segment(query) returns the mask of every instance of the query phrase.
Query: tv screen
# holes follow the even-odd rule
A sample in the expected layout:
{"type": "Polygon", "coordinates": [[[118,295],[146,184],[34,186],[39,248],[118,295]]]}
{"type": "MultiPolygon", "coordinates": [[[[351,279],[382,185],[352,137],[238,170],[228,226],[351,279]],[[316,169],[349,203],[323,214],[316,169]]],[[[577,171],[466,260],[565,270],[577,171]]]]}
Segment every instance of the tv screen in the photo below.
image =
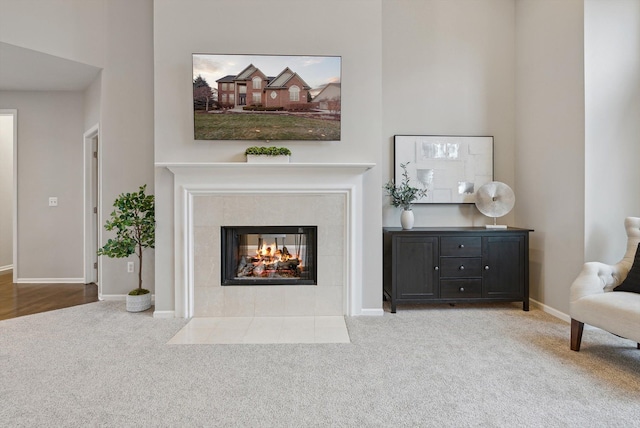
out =
{"type": "Polygon", "coordinates": [[[194,140],[306,140],[339,141],[341,129],[341,56],[234,55],[223,54],[193,54],[193,84],[194,140]]]}

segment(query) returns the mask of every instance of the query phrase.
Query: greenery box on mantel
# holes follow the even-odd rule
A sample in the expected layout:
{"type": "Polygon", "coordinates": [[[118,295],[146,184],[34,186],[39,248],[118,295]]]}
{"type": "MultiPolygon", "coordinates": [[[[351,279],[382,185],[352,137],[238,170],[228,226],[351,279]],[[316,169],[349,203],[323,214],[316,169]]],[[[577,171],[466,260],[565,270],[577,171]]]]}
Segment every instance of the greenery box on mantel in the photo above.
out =
{"type": "Polygon", "coordinates": [[[247,155],[247,163],[289,163],[290,157],[291,156],[285,155],[269,156],[263,155],[247,155]]]}
{"type": "Polygon", "coordinates": [[[245,154],[248,163],[289,163],[291,152],[287,147],[265,147],[253,146],[246,149],[245,154]]]}

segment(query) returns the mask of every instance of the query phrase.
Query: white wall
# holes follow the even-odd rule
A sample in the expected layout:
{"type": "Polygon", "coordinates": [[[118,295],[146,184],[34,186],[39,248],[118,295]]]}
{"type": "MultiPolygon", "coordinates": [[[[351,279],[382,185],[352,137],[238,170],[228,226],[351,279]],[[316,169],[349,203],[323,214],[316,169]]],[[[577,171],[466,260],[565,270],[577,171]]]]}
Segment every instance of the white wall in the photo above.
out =
{"type": "Polygon", "coordinates": [[[640,152],[640,2],[636,0],[585,0],[585,101],[586,118],[585,167],[585,259],[614,263],[621,259],[626,248],[626,236],[622,220],[628,216],[640,216],[640,169],[638,165],[640,152]]]}
{"type": "MultiPolygon", "coordinates": [[[[193,141],[192,90],[192,52],[309,55],[342,55],[342,140],[338,142],[285,142],[292,151],[293,162],[381,162],[381,5],[380,1],[362,0],[343,1],[275,0],[266,2],[258,0],[224,0],[213,2],[156,0],[154,4],[155,90],[155,162],[196,161],[203,162],[240,161],[249,142],[212,141],[193,141]],[[264,29],[275,11],[283,11],[289,19],[280,36],[264,29]],[[194,10],[200,16],[207,16],[212,25],[194,25],[194,10]],[[316,29],[313,23],[328,23],[326,28],[316,29]]],[[[171,173],[159,168],[156,172],[156,188],[158,219],[156,259],[156,310],[173,310],[173,202],[171,173]]],[[[372,213],[364,218],[366,258],[371,264],[364,277],[363,308],[381,308],[381,190],[380,167],[365,174],[365,212],[372,213]]]]}
{"type": "Polygon", "coordinates": [[[0,41],[18,46],[99,67],[104,67],[104,56],[106,27],[103,19],[106,2],[102,0],[0,0],[0,41]]]}
{"type": "MultiPolygon", "coordinates": [[[[95,109],[85,104],[99,92],[103,150],[103,217],[109,214],[111,201],[122,191],[135,190],[141,183],[153,184],[154,112],[155,107],[155,161],[241,161],[245,143],[192,141],[191,88],[191,56],[192,52],[307,54],[343,55],[343,117],[342,142],[291,142],[295,161],[368,161],[380,165],[367,173],[365,201],[369,214],[365,227],[367,258],[373,265],[366,273],[363,307],[380,307],[380,226],[398,224],[396,211],[388,209],[380,187],[392,174],[392,134],[403,133],[481,134],[496,136],[495,178],[513,185],[517,200],[514,212],[506,219],[509,224],[534,228],[531,244],[532,297],[560,311],[568,312],[568,288],[584,260],[586,231],[588,247],[600,248],[600,225],[583,213],[594,206],[611,186],[637,186],[637,174],[604,183],[596,172],[609,149],[598,143],[611,134],[630,155],[616,160],[637,159],[637,119],[637,107],[637,25],[637,1],[587,0],[585,23],[583,0],[424,0],[363,0],[318,2],[310,0],[242,0],[200,1],[52,0],[46,1],[0,0],[0,41],[103,67],[99,91],[95,87],[85,92],[84,128],[96,117],[95,109]],[[275,8],[307,19],[291,20],[290,36],[282,44],[269,37],[253,37],[237,30],[238,9],[258,10],[257,15],[244,15],[246,28],[261,28],[265,15],[275,8]],[[621,60],[623,67],[590,66],[600,51],[613,61],[621,60]],[[627,104],[607,82],[626,81],[627,104]],[[309,19],[331,23],[330,31],[310,30],[309,19]],[[194,26],[193,10],[211,20],[212,25],[194,26]],[[587,145],[585,154],[585,83],[587,100],[587,145]],[[587,29],[587,70],[584,61],[584,25],[587,29]],[[610,114],[594,110],[604,101],[610,114]],[[620,19],[607,11],[624,9],[620,19]],[[413,88],[409,78],[421,79],[421,84],[413,88]],[[599,13],[604,4],[614,5],[604,13],[599,13]],[[613,42],[621,47],[612,51],[607,48],[613,42]]],[[[170,173],[160,169],[154,174],[158,200],[157,301],[159,310],[173,310],[173,220],[170,173]]],[[[418,225],[469,225],[485,221],[472,206],[420,206],[416,212],[418,225]]],[[[136,282],[134,276],[125,274],[125,261],[104,260],[104,294],[122,294],[136,282]]],[[[625,215],[634,215],[638,202],[631,190],[624,203],[616,202],[625,215]]],[[[605,249],[587,255],[614,259],[616,249],[605,249]]],[[[621,171],[615,160],[605,161],[606,171],[621,171]]],[[[615,229],[620,224],[619,213],[609,221],[615,229]]],[[[598,220],[610,215],[600,211],[598,220]]]]}
{"type": "Polygon", "coordinates": [[[521,0],[516,2],[516,151],[515,161],[516,195],[520,199],[514,211],[519,224],[536,230],[531,234],[530,249],[531,297],[563,313],[569,313],[569,287],[583,264],[585,175],[584,126],[583,0],[521,0]]]}
{"type": "MultiPolygon", "coordinates": [[[[80,170],[82,165],[82,133],[100,120],[102,158],[100,164],[102,175],[101,211],[99,216],[103,221],[112,210],[112,204],[119,193],[137,190],[140,185],[148,183],[148,194],[153,192],[153,0],[30,0],[0,0],[0,41],[104,68],[101,75],[79,95],[81,107],[77,117],[59,117],[52,106],[47,120],[80,121],[74,141],[76,151],[62,158],[57,170],[49,171],[55,176],[69,174],[59,166],[78,158],[80,170]]],[[[100,292],[103,297],[124,294],[138,285],[136,275],[126,273],[126,260],[102,258],[100,262],[100,292]]],[[[146,255],[147,263],[144,286],[153,290],[153,250],[146,255]]],[[[19,262],[31,266],[37,264],[38,253],[20,253],[19,262]]],[[[82,277],[82,253],[76,255],[73,276],[82,277]]],[[[75,229],[67,229],[67,233],[75,238],[73,245],[82,247],[82,235],[75,235],[75,229]]],[[[46,146],[39,152],[43,158],[58,156],[46,152],[46,146]]],[[[57,275],[58,271],[52,268],[42,273],[50,277],[57,275]]],[[[100,243],[105,242],[109,235],[101,228],[100,243]]],[[[82,173],[73,182],[82,188],[82,173]]],[[[75,202],[81,216],[83,207],[80,199],[75,202]]],[[[19,248],[23,237],[19,230],[19,248]]],[[[7,108],[16,108],[15,103],[10,103],[7,108]]],[[[75,163],[68,168],[75,172],[75,163]]],[[[82,229],[82,215],[78,226],[82,229]]],[[[20,102],[22,97],[18,96],[15,101],[20,102]]]]}
{"type": "MultiPolygon", "coordinates": [[[[514,178],[515,102],[515,7],[513,1],[497,0],[478,1],[470,0],[445,1],[383,0],[382,27],[383,111],[382,124],[382,171],[384,182],[393,176],[393,138],[394,134],[443,135],[494,135],[494,177],[513,187],[519,204],[519,194],[514,178]]],[[[469,226],[486,224],[489,219],[478,213],[474,205],[439,204],[426,205],[414,205],[416,226],[469,226]]],[[[383,223],[387,226],[399,226],[399,213],[385,198],[383,223]]],[[[526,223],[516,221],[511,213],[500,221],[510,225],[528,227],[526,223]]]]}
{"type": "Polygon", "coordinates": [[[83,94],[84,100],[84,129],[85,131],[100,123],[101,94],[102,82],[101,73],[96,78],[85,90],[83,94]]]}
{"type": "MultiPolygon", "coordinates": [[[[147,194],[154,194],[153,153],[154,78],[153,63],[153,4],[151,0],[107,0],[105,4],[105,67],[101,74],[100,113],[100,142],[102,157],[99,164],[102,172],[101,218],[105,221],[113,209],[112,203],[120,193],[136,191],[142,184],[147,184],[147,194]]],[[[126,273],[126,259],[112,259],[100,257],[100,287],[103,296],[125,294],[137,286],[137,275],[126,273]]],[[[145,256],[143,287],[154,290],[154,250],[147,250],[145,256]]],[[[111,236],[103,230],[101,243],[111,236]]],[[[137,257],[131,255],[131,260],[137,262],[137,257]]]]}
{"type": "Polygon", "coordinates": [[[13,114],[0,112],[0,272],[12,266],[13,262],[13,174],[14,119],[13,114]]]}
{"type": "Polygon", "coordinates": [[[82,151],[77,148],[81,145],[83,128],[83,98],[80,92],[1,91],[0,96],[0,108],[14,108],[18,110],[17,180],[18,184],[18,247],[16,272],[18,280],[46,280],[50,279],[76,281],[82,278],[82,151]],[[48,207],[48,197],[58,197],[58,207],[48,207]]]}

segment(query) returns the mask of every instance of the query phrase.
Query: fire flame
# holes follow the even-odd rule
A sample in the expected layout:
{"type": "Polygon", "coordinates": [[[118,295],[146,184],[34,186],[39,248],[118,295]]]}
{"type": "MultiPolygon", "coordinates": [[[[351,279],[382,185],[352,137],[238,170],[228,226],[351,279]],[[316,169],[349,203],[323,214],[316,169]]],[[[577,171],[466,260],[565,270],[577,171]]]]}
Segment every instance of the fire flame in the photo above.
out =
{"type": "Polygon", "coordinates": [[[277,238],[274,243],[269,244],[260,239],[255,249],[255,253],[251,250],[241,257],[237,269],[237,277],[243,277],[250,276],[254,277],[285,278],[292,278],[299,277],[305,269],[303,261],[300,257],[300,244],[296,243],[295,250],[295,254],[290,253],[285,245],[278,245],[277,238]]]}
{"type": "Polygon", "coordinates": [[[268,244],[263,243],[261,247],[257,248],[256,252],[256,256],[264,265],[274,264],[278,262],[282,262],[295,259],[299,259],[299,255],[290,254],[286,246],[283,246],[282,249],[278,248],[276,243],[268,244]]]}

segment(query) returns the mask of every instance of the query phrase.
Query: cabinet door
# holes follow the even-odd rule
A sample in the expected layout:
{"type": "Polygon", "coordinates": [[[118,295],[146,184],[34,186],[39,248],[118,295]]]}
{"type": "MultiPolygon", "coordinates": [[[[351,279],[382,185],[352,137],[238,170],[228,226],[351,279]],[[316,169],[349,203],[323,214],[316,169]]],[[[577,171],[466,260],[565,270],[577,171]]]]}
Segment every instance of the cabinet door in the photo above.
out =
{"type": "Polygon", "coordinates": [[[427,236],[399,236],[394,240],[393,263],[395,270],[396,299],[402,300],[438,298],[438,269],[437,265],[438,255],[438,238],[427,236]]]}
{"type": "Polygon", "coordinates": [[[492,298],[522,298],[524,294],[524,281],[525,269],[524,248],[525,240],[523,236],[519,235],[513,235],[509,236],[489,236],[483,238],[483,262],[482,266],[483,276],[483,297],[492,298]]]}

